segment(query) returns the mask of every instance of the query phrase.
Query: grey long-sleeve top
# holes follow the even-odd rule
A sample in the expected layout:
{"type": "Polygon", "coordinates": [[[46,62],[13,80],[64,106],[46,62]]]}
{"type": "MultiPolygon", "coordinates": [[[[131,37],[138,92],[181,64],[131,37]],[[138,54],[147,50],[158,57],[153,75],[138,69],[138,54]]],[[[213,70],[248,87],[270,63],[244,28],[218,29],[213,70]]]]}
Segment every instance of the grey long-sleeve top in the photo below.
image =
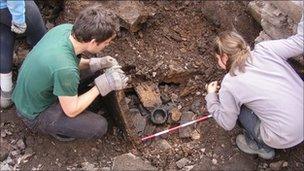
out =
{"type": "Polygon", "coordinates": [[[251,53],[252,62],[246,62],[245,73],[239,73],[235,76],[231,76],[228,72],[222,81],[218,97],[216,93],[209,93],[205,98],[207,102],[207,109],[219,125],[226,130],[230,130],[235,126],[240,110],[241,105],[245,105],[255,113],[261,121],[260,128],[261,136],[264,142],[271,147],[280,149],[295,146],[303,141],[304,131],[304,127],[303,122],[304,118],[303,107],[303,82],[286,60],[291,57],[303,55],[304,51],[303,38],[303,16],[298,26],[297,34],[286,39],[275,40],[262,42],[256,45],[254,49],[251,53]]]}

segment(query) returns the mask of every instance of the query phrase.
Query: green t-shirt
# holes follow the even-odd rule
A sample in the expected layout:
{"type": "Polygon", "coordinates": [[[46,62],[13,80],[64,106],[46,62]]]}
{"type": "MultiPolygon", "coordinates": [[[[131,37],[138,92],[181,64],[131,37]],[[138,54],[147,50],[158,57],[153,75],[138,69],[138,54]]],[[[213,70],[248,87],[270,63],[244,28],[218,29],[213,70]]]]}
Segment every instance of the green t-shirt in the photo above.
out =
{"type": "Polygon", "coordinates": [[[77,92],[80,78],[78,66],[80,61],[75,52],[69,37],[73,25],[69,24],[62,24],[50,30],[38,43],[30,52],[23,63],[20,69],[16,85],[13,94],[13,100],[17,108],[26,118],[33,119],[39,115],[39,113],[43,111],[57,101],[57,96],[74,96],[78,94],[77,92]]]}

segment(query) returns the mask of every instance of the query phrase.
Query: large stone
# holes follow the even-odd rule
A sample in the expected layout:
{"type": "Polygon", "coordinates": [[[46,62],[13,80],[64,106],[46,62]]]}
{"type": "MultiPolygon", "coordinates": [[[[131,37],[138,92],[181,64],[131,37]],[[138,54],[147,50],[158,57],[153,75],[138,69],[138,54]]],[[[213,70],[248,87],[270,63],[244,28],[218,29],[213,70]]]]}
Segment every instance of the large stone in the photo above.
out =
{"type": "Polygon", "coordinates": [[[135,129],[136,133],[137,131],[138,136],[142,136],[144,132],[146,125],[147,122],[146,117],[142,116],[139,110],[137,109],[130,109],[130,113],[132,117],[132,123],[129,124],[132,124],[132,129],[135,129]]]}
{"type": "MultiPolygon", "coordinates": [[[[293,1],[251,1],[248,5],[248,10],[251,14],[261,25],[265,33],[272,39],[277,39],[286,38],[294,34],[296,30],[296,26],[300,19],[302,14],[303,6],[303,2],[293,1]]],[[[260,41],[264,38],[256,38],[260,41]]]]}
{"type": "Polygon", "coordinates": [[[0,160],[1,162],[7,158],[9,153],[12,149],[11,145],[4,139],[1,138],[0,144],[1,144],[0,156],[0,160]]]}
{"type": "Polygon", "coordinates": [[[161,105],[162,103],[160,96],[160,93],[158,88],[156,84],[150,83],[145,82],[143,83],[142,83],[136,87],[135,88],[136,93],[138,94],[139,98],[145,108],[152,109],[156,107],[161,105]]]}
{"type": "Polygon", "coordinates": [[[158,140],[154,142],[153,143],[153,147],[156,149],[160,149],[158,150],[164,151],[172,148],[172,147],[166,140],[162,139],[158,140]]]}
{"type": "Polygon", "coordinates": [[[118,16],[121,20],[121,26],[126,28],[132,32],[136,32],[140,30],[141,26],[141,24],[146,22],[147,19],[155,14],[154,9],[149,9],[144,6],[141,2],[137,1],[118,1],[117,10],[117,14],[118,16]]]}
{"type": "Polygon", "coordinates": [[[220,29],[220,31],[230,30],[234,30],[241,34],[245,39],[247,42],[251,42],[254,40],[260,29],[253,17],[247,14],[243,7],[241,6],[245,5],[238,1],[205,1],[202,10],[203,15],[206,19],[208,21],[220,29]]]}
{"type": "Polygon", "coordinates": [[[153,167],[148,161],[144,161],[140,158],[136,156],[131,153],[128,153],[121,155],[114,158],[113,165],[111,169],[114,170],[157,170],[157,168],[153,167]]]}
{"type": "Polygon", "coordinates": [[[286,161],[281,160],[279,161],[270,163],[270,165],[269,165],[272,170],[277,171],[281,170],[282,167],[284,162],[286,161]]]}
{"type": "Polygon", "coordinates": [[[187,164],[191,162],[190,160],[186,158],[183,158],[179,160],[176,162],[177,167],[180,169],[181,169],[187,165],[187,164]]]}
{"type": "Polygon", "coordinates": [[[303,9],[303,1],[271,1],[272,4],[278,8],[284,13],[287,15],[296,22],[300,21],[303,9]]]}
{"type": "Polygon", "coordinates": [[[65,20],[72,21],[78,16],[79,12],[89,6],[98,6],[103,9],[105,9],[111,11],[115,14],[117,15],[120,20],[120,26],[125,28],[132,32],[136,32],[140,30],[142,24],[146,22],[148,18],[149,18],[155,15],[155,9],[145,7],[143,3],[139,1],[65,1],[65,5],[64,3],[65,8],[64,12],[60,15],[59,20],[65,20]]]}
{"type": "Polygon", "coordinates": [[[181,118],[182,114],[178,108],[177,107],[173,107],[173,108],[169,110],[169,114],[171,115],[171,119],[175,122],[178,122],[181,118]]]}
{"type": "MultiPolygon", "coordinates": [[[[182,138],[186,138],[191,137],[192,132],[195,130],[195,126],[194,125],[190,125],[179,129],[179,137],[182,138]]],[[[190,111],[185,111],[187,112],[183,112],[182,115],[181,119],[180,124],[183,124],[191,121],[195,119],[195,115],[194,113],[190,111]]]]}

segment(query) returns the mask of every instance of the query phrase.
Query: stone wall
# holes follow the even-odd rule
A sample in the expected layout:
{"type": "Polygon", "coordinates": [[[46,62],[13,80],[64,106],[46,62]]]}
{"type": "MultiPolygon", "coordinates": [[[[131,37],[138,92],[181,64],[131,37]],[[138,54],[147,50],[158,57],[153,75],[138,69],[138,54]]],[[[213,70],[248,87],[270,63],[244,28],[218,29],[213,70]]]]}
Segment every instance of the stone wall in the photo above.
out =
{"type": "Polygon", "coordinates": [[[297,24],[300,20],[301,16],[303,12],[303,1],[251,1],[248,5],[248,10],[252,15],[261,25],[263,29],[260,33],[259,37],[256,38],[256,43],[264,40],[275,39],[286,38],[290,36],[296,32],[297,24]]]}

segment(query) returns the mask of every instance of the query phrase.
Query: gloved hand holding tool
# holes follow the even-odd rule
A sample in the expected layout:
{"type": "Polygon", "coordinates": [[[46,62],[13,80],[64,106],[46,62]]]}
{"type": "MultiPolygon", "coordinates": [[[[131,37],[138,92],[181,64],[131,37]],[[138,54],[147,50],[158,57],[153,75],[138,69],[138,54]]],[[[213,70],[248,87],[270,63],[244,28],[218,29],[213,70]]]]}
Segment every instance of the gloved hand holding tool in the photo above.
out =
{"type": "Polygon", "coordinates": [[[89,63],[90,69],[93,73],[94,73],[99,70],[104,69],[110,68],[114,66],[120,66],[115,58],[114,58],[110,56],[104,56],[106,57],[96,58],[91,58],[89,63]]]}
{"type": "Polygon", "coordinates": [[[126,88],[127,84],[128,78],[120,68],[120,66],[115,66],[106,70],[105,73],[96,78],[94,82],[98,89],[101,95],[104,96],[108,94],[110,92],[114,90],[120,90],[126,88]]]}
{"type": "Polygon", "coordinates": [[[27,27],[26,23],[22,23],[20,24],[13,22],[12,21],[11,27],[11,31],[17,33],[18,34],[22,34],[26,31],[27,27]]]}

